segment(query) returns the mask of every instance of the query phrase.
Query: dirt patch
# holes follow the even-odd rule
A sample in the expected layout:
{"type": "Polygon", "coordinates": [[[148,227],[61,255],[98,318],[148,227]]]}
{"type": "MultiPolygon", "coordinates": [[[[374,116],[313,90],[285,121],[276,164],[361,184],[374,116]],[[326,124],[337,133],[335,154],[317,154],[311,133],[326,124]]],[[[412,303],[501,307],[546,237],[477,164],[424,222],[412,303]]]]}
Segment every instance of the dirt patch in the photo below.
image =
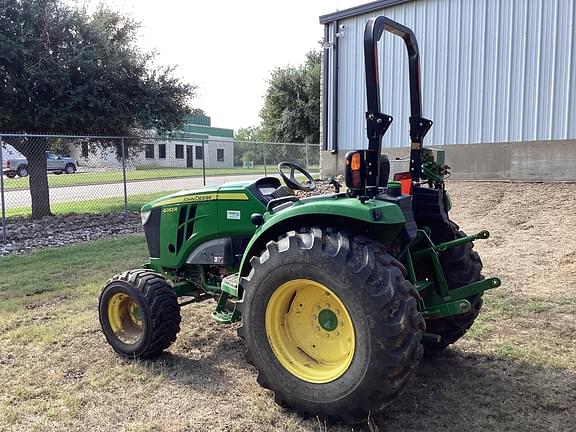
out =
{"type": "Polygon", "coordinates": [[[62,294],[43,301],[37,301],[25,304],[23,308],[30,309],[34,309],[42,307],[54,306],[62,303],[70,299],[71,295],[66,294],[62,294]]]}
{"type": "Polygon", "coordinates": [[[450,217],[468,232],[476,232],[483,228],[488,229],[491,234],[491,239],[476,242],[476,248],[480,253],[486,267],[502,278],[506,290],[531,296],[546,294],[573,296],[576,280],[576,228],[576,184],[569,184],[461,182],[449,182],[448,187],[455,205],[450,217]]]}

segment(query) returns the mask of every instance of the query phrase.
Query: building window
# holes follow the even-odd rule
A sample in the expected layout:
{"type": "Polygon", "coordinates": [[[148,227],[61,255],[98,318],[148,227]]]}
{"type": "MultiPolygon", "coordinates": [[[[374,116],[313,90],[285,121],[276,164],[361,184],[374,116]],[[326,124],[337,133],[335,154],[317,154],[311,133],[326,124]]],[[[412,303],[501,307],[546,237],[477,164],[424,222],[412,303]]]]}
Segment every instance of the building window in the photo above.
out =
{"type": "Polygon", "coordinates": [[[146,144],[145,149],[145,158],[150,159],[154,159],[154,144],[146,144]]]}
{"type": "Polygon", "coordinates": [[[88,143],[84,142],[81,145],[81,156],[84,158],[88,158],[88,143]]]}
{"type": "Polygon", "coordinates": [[[178,145],[178,143],[175,147],[175,155],[176,159],[184,159],[184,146],[182,145],[178,145]]]}
{"type": "Polygon", "coordinates": [[[224,149],[217,149],[217,162],[224,162],[224,149]]]}
{"type": "Polygon", "coordinates": [[[166,144],[159,144],[159,159],[165,159],[166,157],[166,144]]]}
{"type": "Polygon", "coordinates": [[[203,158],[203,150],[202,146],[196,146],[195,149],[195,156],[196,160],[202,160],[203,158]]]}

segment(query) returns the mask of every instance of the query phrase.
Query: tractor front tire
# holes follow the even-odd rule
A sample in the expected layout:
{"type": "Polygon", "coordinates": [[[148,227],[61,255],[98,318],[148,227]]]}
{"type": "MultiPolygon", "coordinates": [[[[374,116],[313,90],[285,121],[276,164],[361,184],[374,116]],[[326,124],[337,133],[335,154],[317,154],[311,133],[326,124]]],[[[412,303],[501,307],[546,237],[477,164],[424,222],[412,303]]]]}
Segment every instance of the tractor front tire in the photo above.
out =
{"type": "MultiPolygon", "coordinates": [[[[483,265],[479,255],[473,248],[472,242],[448,249],[440,255],[440,260],[448,286],[452,290],[479,281],[483,280],[482,271],[483,265]]],[[[441,336],[441,340],[437,342],[424,341],[426,354],[430,355],[454,343],[462,337],[473,324],[480,312],[483,302],[481,294],[472,296],[467,299],[471,304],[472,308],[470,312],[445,318],[426,320],[427,332],[441,336]]],[[[443,234],[442,243],[467,236],[455,223],[451,222],[443,234]]]]}
{"type": "Polygon", "coordinates": [[[404,268],[382,245],[363,236],[353,236],[336,229],[312,228],[289,232],[277,241],[270,241],[261,255],[251,258],[251,272],[242,280],[243,298],[239,304],[243,321],[238,333],[247,345],[246,359],[258,369],[258,383],[275,393],[276,404],[294,409],[303,415],[315,415],[323,419],[359,423],[385,408],[401,391],[418,366],[423,354],[421,341],[424,328],[424,320],[418,308],[419,295],[414,287],[404,276],[404,268]]]}
{"type": "Polygon", "coordinates": [[[102,329],[107,341],[118,354],[126,357],[138,359],[148,359],[158,356],[175,340],[180,328],[181,316],[176,294],[165,278],[161,274],[145,269],[138,269],[124,272],[115,276],[108,281],[100,296],[99,307],[99,316],[102,329]]]}

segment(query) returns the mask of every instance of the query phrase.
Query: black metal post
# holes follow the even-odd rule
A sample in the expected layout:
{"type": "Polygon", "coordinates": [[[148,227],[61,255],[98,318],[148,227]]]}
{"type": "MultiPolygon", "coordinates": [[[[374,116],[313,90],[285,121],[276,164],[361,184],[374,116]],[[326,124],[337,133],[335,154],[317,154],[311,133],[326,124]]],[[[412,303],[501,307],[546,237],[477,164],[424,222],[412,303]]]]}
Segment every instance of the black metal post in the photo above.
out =
{"type": "Polygon", "coordinates": [[[121,151],[122,155],[121,156],[123,175],[124,200],[124,221],[126,222],[128,218],[128,206],[127,187],[126,164],[126,160],[125,162],[126,157],[124,137],[121,137],[121,151]]]}
{"type": "Polygon", "coordinates": [[[262,143],[263,152],[263,156],[264,166],[265,176],[267,176],[267,167],[266,152],[266,148],[265,143],[262,143]]]}
{"type": "Polygon", "coordinates": [[[6,214],[5,208],[4,185],[3,162],[3,140],[0,134],[0,195],[2,211],[1,220],[2,218],[2,238],[3,242],[7,242],[6,214]]]}
{"type": "Polygon", "coordinates": [[[338,128],[339,116],[338,117],[339,105],[338,89],[339,87],[339,44],[337,35],[340,23],[337,19],[334,24],[333,34],[334,33],[333,39],[332,56],[332,72],[333,76],[332,89],[332,143],[331,154],[337,154],[339,146],[338,128]]]}
{"type": "MultiPolygon", "coordinates": [[[[323,84],[325,89],[327,89],[329,78],[329,60],[330,50],[331,44],[329,40],[329,25],[325,23],[324,28],[324,41],[322,61],[323,63],[322,67],[323,69],[323,84]]],[[[323,111],[322,134],[322,140],[323,150],[328,151],[328,117],[329,113],[328,104],[328,91],[323,91],[323,111]]]]}
{"type": "Polygon", "coordinates": [[[203,179],[203,185],[206,186],[206,173],[205,168],[206,170],[205,163],[206,156],[205,149],[205,140],[202,140],[202,161],[203,179]]]}

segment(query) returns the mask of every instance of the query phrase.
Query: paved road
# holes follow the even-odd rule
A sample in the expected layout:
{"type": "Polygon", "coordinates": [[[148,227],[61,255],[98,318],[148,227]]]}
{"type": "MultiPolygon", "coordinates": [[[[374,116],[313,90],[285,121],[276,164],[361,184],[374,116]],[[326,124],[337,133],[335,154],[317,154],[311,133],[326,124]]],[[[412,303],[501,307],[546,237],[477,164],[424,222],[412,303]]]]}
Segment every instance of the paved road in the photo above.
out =
{"type": "MultiPolygon", "coordinates": [[[[124,193],[123,190],[123,183],[111,183],[111,184],[56,187],[50,188],[50,199],[51,203],[73,202],[89,200],[101,198],[122,197],[124,193]]],[[[128,196],[147,193],[191,189],[198,188],[203,186],[203,181],[202,177],[192,177],[188,178],[177,178],[143,181],[127,182],[128,196]]],[[[31,202],[29,190],[5,191],[6,208],[30,207],[31,202]]],[[[262,173],[257,175],[234,175],[207,177],[206,180],[207,185],[215,185],[230,181],[253,180],[262,176],[262,173]]]]}

